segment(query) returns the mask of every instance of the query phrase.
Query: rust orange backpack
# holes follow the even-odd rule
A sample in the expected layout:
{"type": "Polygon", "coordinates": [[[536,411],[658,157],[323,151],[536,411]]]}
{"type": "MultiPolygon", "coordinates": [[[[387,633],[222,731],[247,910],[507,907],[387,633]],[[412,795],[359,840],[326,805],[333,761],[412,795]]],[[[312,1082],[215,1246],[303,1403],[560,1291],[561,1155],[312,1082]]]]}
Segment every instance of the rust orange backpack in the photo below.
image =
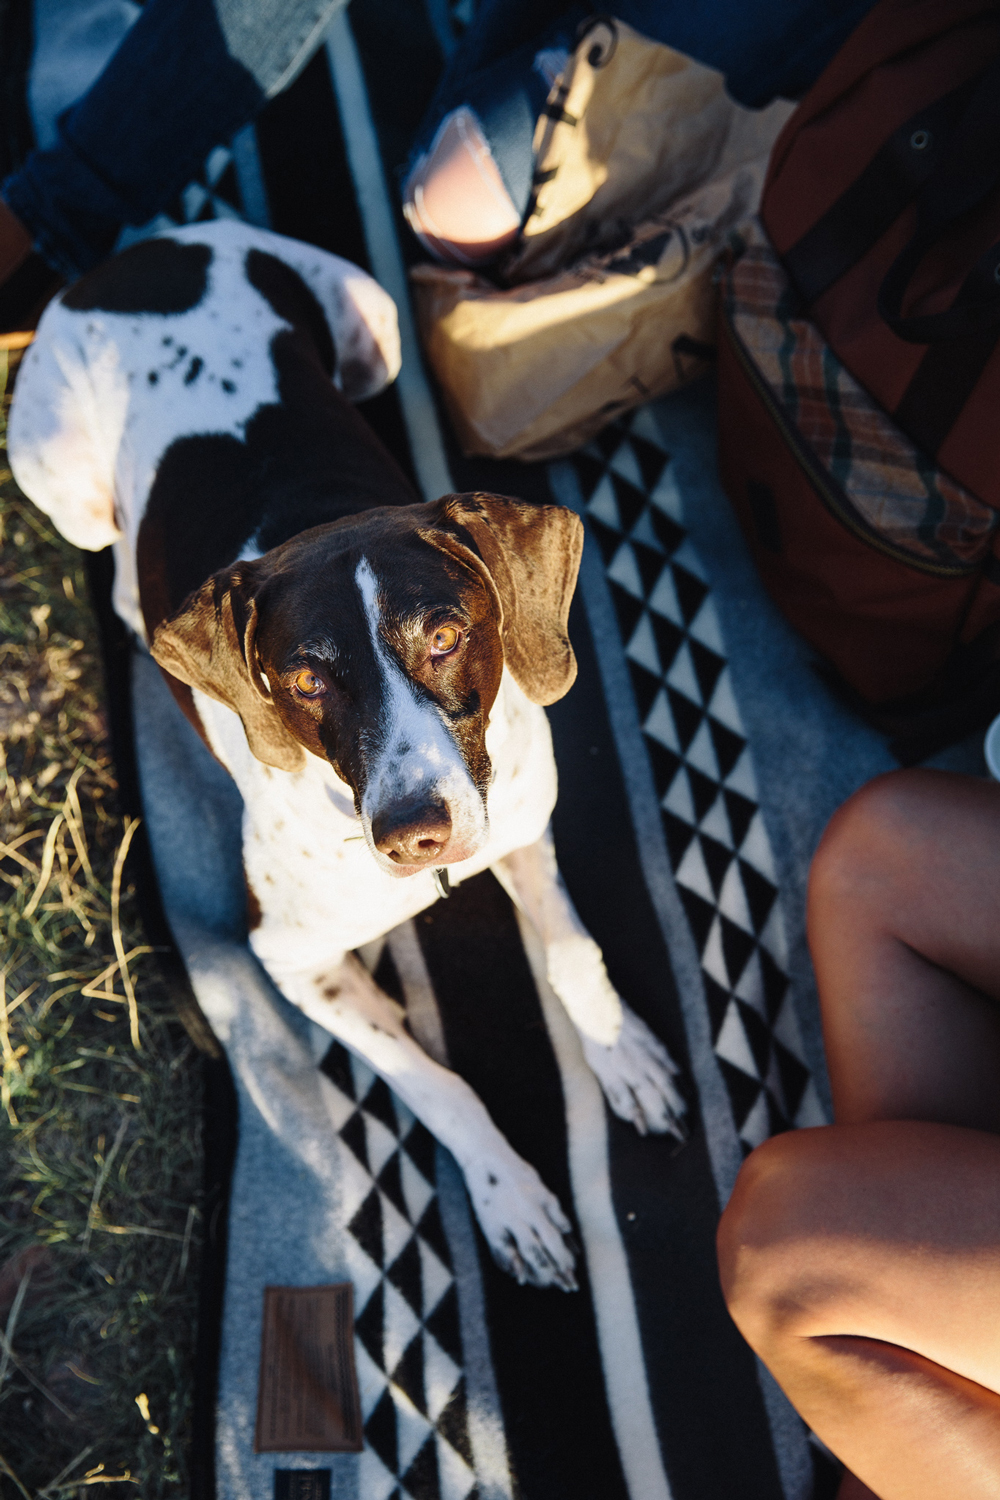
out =
{"type": "Polygon", "coordinates": [[[770,592],[791,621],[825,658],[828,674],[872,721],[896,735],[904,758],[914,759],[967,732],[1000,711],[1000,6],[980,0],[881,0],[833,60],[788,122],[772,153],[758,227],[735,246],[721,276],[719,378],[721,474],[770,592]]]}

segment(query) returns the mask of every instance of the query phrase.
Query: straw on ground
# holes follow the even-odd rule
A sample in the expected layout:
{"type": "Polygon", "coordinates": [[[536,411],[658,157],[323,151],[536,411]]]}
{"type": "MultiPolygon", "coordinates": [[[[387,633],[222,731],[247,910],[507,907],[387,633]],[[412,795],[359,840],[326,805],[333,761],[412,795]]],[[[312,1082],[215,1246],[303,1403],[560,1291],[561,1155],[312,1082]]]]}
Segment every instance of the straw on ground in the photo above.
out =
{"type": "MultiPolygon", "coordinates": [[[[150,1500],[186,1494],[185,1446],[188,1434],[200,1216],[199,1075],[196,1054],[174,1015],[154,954],[137,921],[128,870],[137,823],[119,821],[103,711],[100,668],[80,557],[17,492],[0,458],[0,1163],[0,1498],[46,1500],[98,1492],[150,1500]]],[[[0,354],[0,382],[6,381],[6,356],[0,354]]]]}

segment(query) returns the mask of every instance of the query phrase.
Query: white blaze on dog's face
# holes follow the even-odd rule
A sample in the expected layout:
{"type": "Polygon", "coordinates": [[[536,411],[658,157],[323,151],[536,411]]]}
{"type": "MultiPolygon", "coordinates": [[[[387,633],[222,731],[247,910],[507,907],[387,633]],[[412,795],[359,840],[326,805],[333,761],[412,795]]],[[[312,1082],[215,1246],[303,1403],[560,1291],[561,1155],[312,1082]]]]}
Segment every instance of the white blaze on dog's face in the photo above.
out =
{"type": "Polygon", "coordinates": [[[303,762],[302,747],[328,760],[351,789],[367,841],[380,866],[395,877],[468,859],[482,847],[488,835],[487,795],[493,774],[484,738],[505,665],[530,700],[547,704],[564,695],[576,673],[565,627],[582,545],[582,526],[572,511],[485,495],[450,496],[432,504],[377,508],[302,533],[263,555],[214,575],[154,634],[153,655],[168,672],[223,702],[240,714],[253,754],[281,770],[296,770],[303,762]]]}
{"type": "MultiPolygon", "coordinates": [[[[471,857],[485,844],[488,833],[486,788],[477,786],[439,704],[404,671],[382,636],[383,615],[379,584],[368,558],[361,558],[354,576],[367,615],[372,647],[384,685],[380,721],[372,735],[366,782],[359,804],[364,834],[379,865],[393,875],[409,875],[431,863],[454,863],[471,857]]],[[[430,659],[441,661],[462,646],[463,626],[453,619],[430,631],[430,659]]]]}

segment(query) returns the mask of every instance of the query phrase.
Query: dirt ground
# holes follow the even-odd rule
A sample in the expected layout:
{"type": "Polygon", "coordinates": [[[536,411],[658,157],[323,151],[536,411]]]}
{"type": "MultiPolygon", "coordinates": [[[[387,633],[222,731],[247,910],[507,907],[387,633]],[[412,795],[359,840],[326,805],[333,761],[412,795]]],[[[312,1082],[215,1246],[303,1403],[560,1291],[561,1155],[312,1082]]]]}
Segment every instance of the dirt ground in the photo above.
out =
{"type": "MultiPolygon", "coordinates": [[[[0,454],[0,1176],[0,1497],[90,1496],[98,1484],[113,1496],[185,1495],[200,1218],[199,1068],[196,1052],[176,1017],[135,913],[127,849],[136,829],[119,818],[102,701],[100,661],[80,556],[18,492],[0,454]]],[[[9,385],[5,354],[0,353],[2,388],[9,385]]]]}

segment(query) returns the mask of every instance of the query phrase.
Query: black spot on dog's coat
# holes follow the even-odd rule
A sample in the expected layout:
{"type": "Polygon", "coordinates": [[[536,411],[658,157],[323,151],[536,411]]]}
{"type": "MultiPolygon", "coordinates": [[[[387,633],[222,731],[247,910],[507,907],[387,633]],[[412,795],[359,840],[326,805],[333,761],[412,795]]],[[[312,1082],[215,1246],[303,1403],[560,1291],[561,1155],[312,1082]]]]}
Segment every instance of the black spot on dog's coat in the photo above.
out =
{"type": "MultiPolygon", "coordinates": [[[[379,505],[411,505],[419,499],[395,462],[354,407],[330,381],[336,359],[332,336],[317,298],[296,272],[268,253],[251,250],[244,261],[247,277],[286,325],[271,338],[269,351],[277,383],[277,400],[257,407],[241,432],[180,434],[161,456],[139,532],[137,554],[143,610],[150,632],[211,574],[234,561],[249,538],[258,535],[261,553],[308,529],[379,505]]],[[[135,304],[155,311],[180,310],[179,278],[188,275],[191,306],[206,289],[211,247],[156,240],[135,247],[114,261],[115,295],[101,302],[92,285],[96,272],[72,289],[92,297],[94,306],[121,305],[129,295],[135,304]],[[161,273],[173,277],[174,304],[157,284],[161,273]]],[[[151,386],[170,370],[183,370],[183,380],[193,384],[205,369],[205,360],[169,334],[162,336],[165,364],[146,373],[151,386]]],[[[236,381],[218,378],[227,395],[237,391],[236,381]]],[[[235,355],[229,364],[241,370],[245,360],[235,355]]]]}
{"type": "Polygon", "coordinates": [[[277,316],[309,336],[326,374],[332,378],[336,368],[336,353],[329,327],[318,300],[300,275],[277,257],[253,248],[248,252],[245,265],[248,281],[267,301],[277,316]]]}
{"type": "Polygon", "coordinates": [[[347,360],[340,367],[340,374],[341,388],[346,390],[357,389],[363,389],[369,374],[368,367],[361,360],[347,360]]]}
{"type": "Polygon", "coordinates": [[[275,335],[271,345],[280,400],[260,406],[246,424],[243,439],[231,434],[194,434],[178,437],[162,455],[139,531],[137,557],[145,619],[150,632],[213,572],[231,563],[252,535],[263,553],[307,529],[377,506],[414,504],[418,498],[393,459],[357,411],[330,382],[307,338],[289,329],[275,335]]]}
{"type": "Polygon", "coordinates": [[[207,290],[207,272],[213,257],[212,247],[202,244],[182,244],[169,239],[152,239],[135,245],[82,277],[63,297],[63,305],[71,310],[172,315],[187,312],[199,304],[207,290]]]}

